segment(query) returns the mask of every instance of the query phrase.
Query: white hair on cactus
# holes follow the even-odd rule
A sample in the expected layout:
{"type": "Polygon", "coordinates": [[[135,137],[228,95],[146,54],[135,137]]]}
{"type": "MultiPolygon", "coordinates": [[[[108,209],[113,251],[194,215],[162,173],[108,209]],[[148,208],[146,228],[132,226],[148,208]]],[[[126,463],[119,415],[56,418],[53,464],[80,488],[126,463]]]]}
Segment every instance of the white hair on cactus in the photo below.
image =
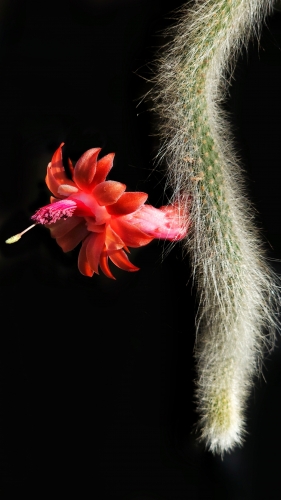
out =
{"type": "Polygon", "coordinates": [[[180,201],[185,208],[186,217],[191,221],[191,229],[185,241],[185,250],[189,253],[198,294],[197,337],[195,349],[197,368],[196,396],[199,415],[199,427],[201,437],[212,452],[221,454],[242,443],[244,431],[244,419],[245,403],[255,375],[260,372],[264,351],[274,345],[274,333],[278,324],[279,291],[276,276],[267,265],[261,243],[253,222],[253,209],[245,196],[239,163],[232,144],[232,135],[227,121],[219,105],[225,97],[235,62],[242,46],[246,45],[251,35],[258,35],[263,19],[273,6],[273,0],[195,0],[184,5],[177,14],[179,18],[178,24],[168,31],[173,38],[164,49],[159,60],[153,93],[154,108],[160,117],[159,130],[163,142],[158,155],[159,162],[164,156],[168,166],[168,182],[173,192],[173,201],[180,201]]]}

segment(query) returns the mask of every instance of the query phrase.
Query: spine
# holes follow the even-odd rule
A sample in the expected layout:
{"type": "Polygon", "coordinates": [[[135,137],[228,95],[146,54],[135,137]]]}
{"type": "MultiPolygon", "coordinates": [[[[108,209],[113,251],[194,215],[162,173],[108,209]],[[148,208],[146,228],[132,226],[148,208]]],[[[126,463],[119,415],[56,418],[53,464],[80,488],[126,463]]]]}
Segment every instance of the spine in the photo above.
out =
{"type": "Polygon", "coordinates": [[[221,454],[242,443],[245,430],[244,414],[246,400],[255,376],[260,372],[264,350],[273,347],[275,330],[278,325],[277,315],[279,299],[279,291],[276,277],[267,265],[259,236],[253,224],[253,209],[246,198],[238,160],[232,144],[232,136],[228,122],[220,106],[225,96],[239,51],[252,35],[258,35],[263,20],[273,7],[273,0],[194,0],[180,9],[178,24],[168,33],[174,37],[163,52],[159,61],[153,96],[155,109],[160,118],[159,131],[163,142],[158,155],[159,162],[164,156],[168,166],[168,181],[173,193],[173,201],[180,201],[184,208],[187,224],[191,222],[191,228],[183,247],[190,257],[198,295],[197,334],[195,349],[197,368],[196,396],[199,419],[198,426],[201,438],[212,452],[221,454]]]}

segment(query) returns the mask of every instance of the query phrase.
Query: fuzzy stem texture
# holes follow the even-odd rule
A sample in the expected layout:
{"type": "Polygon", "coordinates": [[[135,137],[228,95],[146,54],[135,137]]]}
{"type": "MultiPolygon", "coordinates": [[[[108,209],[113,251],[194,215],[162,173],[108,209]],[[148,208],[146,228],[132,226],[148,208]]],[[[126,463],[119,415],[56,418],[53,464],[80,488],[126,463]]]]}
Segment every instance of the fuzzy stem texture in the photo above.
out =
{"type": "Polygon", "coordinates": [[[273,0],[196,0],[183,6],[178,14],[179,22],[167,33],[173,37],[164,50],[159,61],[153,95],[154,107],[160,118],[160,133],[163,142],[158,156],[159,162],[164,156],[168,166],[168,182],[173,192],[173,201],[181,200],[192,226],[185,242],[185,249],[189,253],[198,294],[197,335],[195,354],[197,365],[196,399],[199,415],[199,428],[201,437],[212,452],[221,454],[242,443],[245,431],[244,420],[245,403],[255,375],[259,373],[265,349],[272,348],[274,341],[274,333],[278,324],[277,314],[279,299],[279,291],[275,275],[267,265],[259,237],[253,223],[253,209],[245,196],[238,159],[234,150],[228,122],[220,106],[226,94],[237,57],[241,48],[247,44],[251,35],[258,35],[263,20],[272,8],[273,0]]]}

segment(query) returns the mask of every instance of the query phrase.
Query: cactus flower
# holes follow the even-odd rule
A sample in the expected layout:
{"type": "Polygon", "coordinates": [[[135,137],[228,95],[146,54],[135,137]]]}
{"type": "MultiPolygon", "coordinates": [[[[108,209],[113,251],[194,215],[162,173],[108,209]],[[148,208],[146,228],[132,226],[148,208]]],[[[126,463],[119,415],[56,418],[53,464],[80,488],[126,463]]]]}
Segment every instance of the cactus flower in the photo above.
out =
{"type": "MultiPolygon", "coordinates": [[[[67,176],[62,159],[62,143],[56,151],[47,167],[46,184],[54,196],[51,196],[51,203],[39,209],[31,218],[34,223],[30,228],[38,224],[46,225],[50,230],[52,235],[64,252],[70,251],[82,242],[78,260],[78,268],[83,275],[91,277],[94,273],[99,274],[99,267],[107,277],[114,279],[108,264],[108,259],[119,268],[131,272],[139,270],[128,258],[129,247],[136,248],[146,245],[156,238],[174,241],[181,240],[186,234],[189,227],[184,226],[179,206],[174,205],[164,206],[159,209],[145,204],[148,194],[141,192],[125,192],[127,185],[106,178],[113,165],[114,153],[109,154],[98,160],[101,148],[94,148],[87,151],[81,156],[74,167],[69,159],[69,170],[72,178],[67,176]]],[[[7,240],[8,244],[17,241],[25,231],[7,240]]]]}

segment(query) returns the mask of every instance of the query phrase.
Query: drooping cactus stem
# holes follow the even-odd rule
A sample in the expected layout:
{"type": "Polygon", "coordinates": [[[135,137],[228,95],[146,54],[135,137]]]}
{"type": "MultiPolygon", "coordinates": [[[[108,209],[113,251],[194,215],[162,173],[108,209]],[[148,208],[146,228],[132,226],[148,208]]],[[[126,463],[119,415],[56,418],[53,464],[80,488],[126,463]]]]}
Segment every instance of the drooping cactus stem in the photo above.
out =
{"type": "Polygon", "coordinates": [[[253,210],[245,197],[240,165],[234,150],[230,128],[220,105],[226,94],[237,57],[242,46],[246,46],[250,36],[258,33],[265,16],[273,6],[273,0],[198,0],[183,7],[178,14],[179,21],[169,33],[173,38],[171,43],[163,49],[158,66],[153,96],[155,110],[160,116],[159,129],[162,140],[159,161],[165,156],[168,167],[168,180],[173,192],[173,200],[185,203],[186,214],[190,212],[191,230],[185,242],[185,248],[190,257],[198,293],[197,338],[195,352],[198,373],[196,385],[200,435],[210,450],[222,454],[242,442],[244,427],[244,413],[246,400],[254,377],[259,371],[264,350],[272,345],[277,322],[276,317],[278,294],[274,273],[268,267],[264,257],[261,242],[252,221],[253,210]]]}

